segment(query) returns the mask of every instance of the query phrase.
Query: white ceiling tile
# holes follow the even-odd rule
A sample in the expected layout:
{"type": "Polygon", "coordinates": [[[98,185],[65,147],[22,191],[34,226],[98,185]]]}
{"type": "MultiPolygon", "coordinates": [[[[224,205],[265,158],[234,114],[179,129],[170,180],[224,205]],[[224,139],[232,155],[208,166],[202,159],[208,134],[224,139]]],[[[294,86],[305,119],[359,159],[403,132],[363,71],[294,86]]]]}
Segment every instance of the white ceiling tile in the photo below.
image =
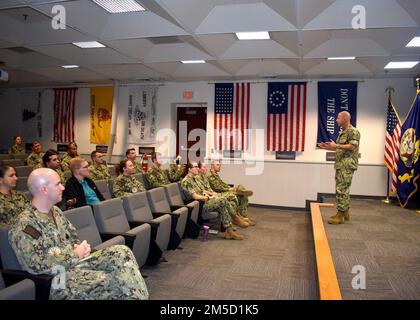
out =
{"type": "Polygon", "coordinates": [[[387,56],[390,54],[384,48],[379,45],[374,41],[370,39],[331,39],[322,44],[317,48],[308,53],[304,58],[321,58],[334,57],[353,56],[357,57],[366,56],[387,56]]]}
{"type": "Polygon", "coordinates": [[[188,44],[182,43],[176,43],[174,44],[170,44],[154,45],[148,52],[144,60],[144,61],[148,63],[157,62],[165,62],[187,60],[210,60],[214,59],[214,58],[188,44]]]}
{"type": "Polygon", "coordinates": [[[353,6],[363,6],[366,10],[366,27],[369,28],[406,27],[417,27],[417,23],[413,19],[395,0],[381,0],[380,3],[380,10],[379,10],[377,1],[367,0],[338,0],[316,17],[304,27],[305,30],[324,29],[352,29],[352,21],[355,16],[352,12],[353,6]]]}
{"type": "Polygon", "coordinates": [[[316,76],[320,75],[335,76],[333,75],[342,76],[368,76],[372,74],[370,70],[356,60],[351,61],[324,61],[305,72],[306,75],[316,76]]]}
{"type": "Polygon", "coordinates": [[[252,4],[243,4],[218,6],[214,7],[209,14],[195,31],[197,34],[214,33],[222,33],[254,31],[293,31],[297,28],[264,3],[254,3],[252,4]]]}
{"type": "Polygon", "coordinates": [[[239,59],[272,58],[296,58],[297,55],[281,45],[275,41],[271,40],[258,40],[242,41],[238,40],[227,50],[221,55],[221,59],[239,59]]]}
{"type": "Polygon", "coordinates": [[[249,76],[256,75],[260,76],[285,75],[290,75],[290,76],[299,74],[298,72],[283,62],[279,60],[254,60],[249,62],[235,73],[235,75],[249,76]]]}

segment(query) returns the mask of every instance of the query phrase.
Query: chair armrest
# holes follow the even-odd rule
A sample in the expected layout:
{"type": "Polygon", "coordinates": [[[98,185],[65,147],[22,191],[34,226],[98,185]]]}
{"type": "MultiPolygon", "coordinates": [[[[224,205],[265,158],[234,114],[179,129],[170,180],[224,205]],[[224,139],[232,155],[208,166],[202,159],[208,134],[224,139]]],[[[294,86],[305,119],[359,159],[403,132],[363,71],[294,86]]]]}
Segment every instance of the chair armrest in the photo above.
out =
{"type": "Polygon", "coordinates": [[[114,232],[100,232],[100,234],[102,241],[106,241],[116,236],[123,236],[125,240],[125,245],[131,249],[133,249],[134,241],[135,241],[136,235],[126,233],[114,232]]]}
{"type": "Polygon", "coordinates": [[[141,221],[137,220],[135,221],[129,221],[130,228],[134,228],[141,225],[145,224],[149,224],[152,228],[157,228],[158,226],[159,228],[160,222],[151,220],[149,221],[141,221]]]}
{"type": "Polygon", "coordinates": [[[175,205],[171,205],[170,207],[171,211],[175,211],[176,210],[184,207],[185,206],[175,205]]]}
{"type": "Polygon", "coordinates": [[[25,279],[30,279],[35,283],[36,291],[36,299],[44,300],[48,300],[51,286],[51,283],[54,276],[53,275],[45,274],[34,275],[22,270],[1,270],[2,276],[7,287],[18,282],[25,279]]]}

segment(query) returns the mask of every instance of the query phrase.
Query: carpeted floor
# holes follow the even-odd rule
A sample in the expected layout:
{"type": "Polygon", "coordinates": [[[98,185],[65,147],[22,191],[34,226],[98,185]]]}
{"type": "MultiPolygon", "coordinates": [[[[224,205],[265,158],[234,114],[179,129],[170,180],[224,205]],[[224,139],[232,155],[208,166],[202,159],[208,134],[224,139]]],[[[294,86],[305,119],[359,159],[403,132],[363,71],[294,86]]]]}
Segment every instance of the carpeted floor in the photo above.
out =
{"type": "MultiPolygon", "coordinates": [[[[351,221],[343,225],[334,226],[328,225],[327,220],[329,216],[335,214],[335,208],[322,208],[322,214],[342,294],[343,299],[420,299],[420,214],[416,214],[414,210],[403,209],[394,204],[385,204],[378,200],[351,200],[351,221]],[[366,290],[355,290],[352,286],[352,279],[357,275],[352,273],[352,268],[356,265],[361,265],[365,267],[366,273],[366,290]]],[[[326,199],[325,202],[334,202],[334,199],[326,199]]]]}
{"type": "Polygon", "coordinates": [[[142,269],[142,273],[148,276],[146,280],[151,299],[229,299],[233,300],[250,299],[318,299],[315,267],[313,237],[311,227],[310,214],[305,212],[254,208],[250,207],[250,215],[259,223],[254,227],[237,230],[247,238],[242,241],[223,240],[221,232],[217,235],[209,235],[209,241],[204,242],[199,239],[185,239],[182,243],[183,250],[168,251],[164,254],[168,261],[153,267],[146,266],[142,269]]]}

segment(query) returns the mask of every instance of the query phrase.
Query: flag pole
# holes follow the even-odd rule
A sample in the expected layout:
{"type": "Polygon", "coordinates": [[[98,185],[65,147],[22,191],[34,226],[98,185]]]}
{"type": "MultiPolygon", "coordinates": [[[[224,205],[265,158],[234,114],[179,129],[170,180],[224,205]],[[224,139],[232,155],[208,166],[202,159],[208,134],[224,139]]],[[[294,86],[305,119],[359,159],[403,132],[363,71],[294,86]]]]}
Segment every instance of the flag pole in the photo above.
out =
{"type": "MultiPolygon", "coordinates": [[[[385,199],[381,201],[387,204],[388,204],[392,202],[389,197],[389,189],[390,177],[390,173],[388,169],[387,171],[387,176],[386,193],[386,199],[385,199]]],[[[387,87],[385,90],[386,93],[388,93],[388,100],[392,99],[391,98],[391,94],[396,90],[392,87],[387,87]]]]}

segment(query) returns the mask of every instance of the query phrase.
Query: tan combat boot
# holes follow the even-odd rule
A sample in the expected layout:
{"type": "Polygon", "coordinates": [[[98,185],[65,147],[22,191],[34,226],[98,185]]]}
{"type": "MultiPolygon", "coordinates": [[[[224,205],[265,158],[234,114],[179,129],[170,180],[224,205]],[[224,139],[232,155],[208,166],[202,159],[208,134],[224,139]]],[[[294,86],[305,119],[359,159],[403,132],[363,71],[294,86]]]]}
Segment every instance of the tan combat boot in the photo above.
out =
{"type": "Polygon", "coordinates": [[[242,217],[242,220],[246,222],[246,224],[247,222],[249,226],[254,226],[256,225],[256,221],[249,219],[251,218],[246,217],[242,217]]]}
{"type": "Polygon", "coordinates": [[[328,223],[336,225],[344,223],[344,212],[338,211],[336,215],[331,216],[328,220],[328,223]]]}
{"type": "Polygon", "coordinates": [[[347,211],[344,211],[344,221],[346,222],[350,221],[350,219],[349,210],[345,210],[347,211]]]}
{"type": "Polygon", "coordinates": [[[242,228],[247,228],[249,226],[248,223],[243,220],[236,214],[232,216],[232,222],[236,225],[242,228]]]}
{"type": "Polygon", "coordinates": [[[240,235],[234,231],[232,227],[228,227],[226,230],[224,238],[226,239],[235,240],[242,240],[245,238],[241,235],[240,235]]]}
{"type": "Polygon", "coordinates": [[[253,195],[253,192],[250,190],[237,190],[236,193],[238,195],[246,196],[249,197],[253,195]]]}

